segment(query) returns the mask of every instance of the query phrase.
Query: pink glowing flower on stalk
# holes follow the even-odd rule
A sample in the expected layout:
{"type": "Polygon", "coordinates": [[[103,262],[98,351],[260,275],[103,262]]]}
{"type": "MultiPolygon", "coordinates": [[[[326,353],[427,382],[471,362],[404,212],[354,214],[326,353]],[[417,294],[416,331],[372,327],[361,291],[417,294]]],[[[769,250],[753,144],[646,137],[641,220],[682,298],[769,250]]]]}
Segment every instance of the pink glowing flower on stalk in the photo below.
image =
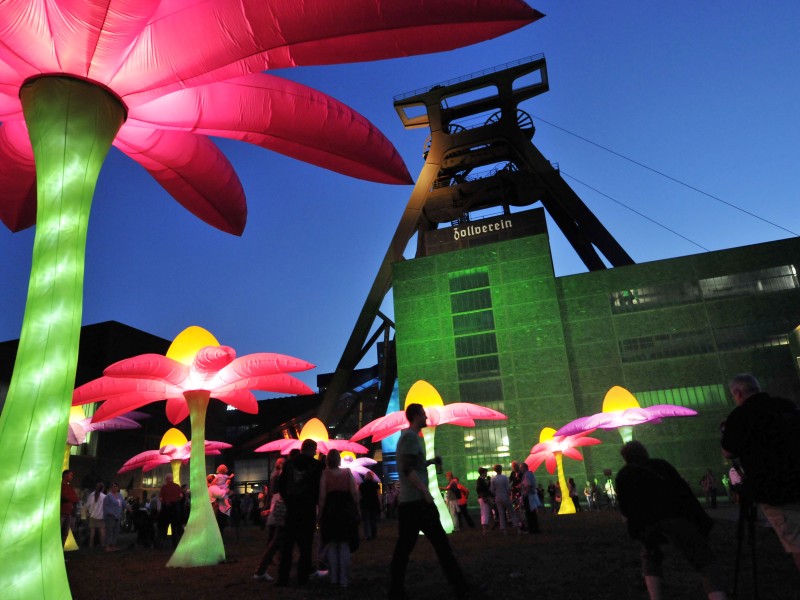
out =
{"type": "MultiPolygon", "coordinates": [[[[302,382],[286,373],[314,368],[308,362],[280,354],[260,353],[237,358],[233,348],[220,345],[211,333],[200,327],[192,326],[180,333],[170,345],[166,356],[147,354],[117,362],[104,370],[104,376],[77,388],[72,402],[77,405],[98,401],[104,401],[93,417],[95,421],[111,418],[145,404],[166,399],[166,413],[171,423],[177,423],[190,415],[193,444],[191,448],[190,485],[193,490],[205,489],[205,417],[209,400],[212,396],[240,410],[251,413],[258,413],[258,403],[250,390],[272,391],[287,394],[308,394],[313,392],[302,382]]],[[[226,557],[223,542],[211,507],[202,494],[192,494],[190,517],[181,540],[167,565],[173,567],[204,566],[218,563],[226,557]]]]}
{"type": "Polygon", "coordinates": [[[581,432],[574,435],[558,436],[553,428],[544,427],[540,433],[539,441],[531,450],[530,455],[524,460],[532,473],[544,462],[548,473],[553,474],[557,469],[559,482],[562,492],[562,502],[558,514],[572,514],[576,512],[575,506],[568,493],[568,488],[563,469],[563,456],[576,460],[583,460],[583,455],[575,448],[600,444],[600,440],[588,436],[592,431],[581,432]]]}
{"type": "MultiPolygon", "coordinates": [[[[406,396],[404,407],[406,408],[413,403],[421,404],[426,412],[427,423],[420,433],[424,441],[426,452],[426,460],[435,459],[435,428],[440,425],[456,425],[464,427],[475,427],[475,419],[502,420],[507,418],[504,414],[489,408],[469,403],[454,403],[445,405],[441,396],[434,386],[422,379],[412,385],[406,396]]],[[[351,440],[356,441],[371,436],[374,443],[409,427],[404,411],[396,411],[374,420],[363,427],[352,436],[351,440]]],[[[442,525],[447,533],[451,533],[454,529],[452,518],[439,493],[438,480],[434,465],[428,465],[428,479],[429,489],[439,512],[442,525]]]]}
{"type": "MultiPolygon", "coordinates": [[[[469,403],[453,403],[448,405],[434,406],[423,406],[428,420],[426,427],[434,427],[446,424],[467,427],[475,427],[475,419],[502,420],[507,418],[504,414],[489,408],[469,403]]],[[[404,411],[396,411],[372,421],[363,427],[352,436],[350,440],[357,441],[372,436],[372,442],[375,443],[409,427],[404,411]]]]}
{"type": "Polygon", "coordinates": [[[293,438],[287,438],[271,441],[255,449],[254,452],[274,452],[278,451],[283,455],[287,455],[294,449],[300,449],[305,439],[312,439],[317,442],[317,452],[326,456],[332,448],[342,452],[346,451],[364,454],[368,452],[367,448],[362,445],[352,441],[336,439],[329,439],[327,428],[318,418],[312,418],[303,426],[297,439],[293,438]]]}
{"type": "MultiPolygon", "coordinates": [[[[180,461],[181,464],[186,464],[190,461],[191,447],[191,441],[181,446],[166,445],[158,450],[151,450],[138,454],[126,461],[117,473],[123,473],[141,468],[143,472],[147,472],[161,466],[169,464],[173,461],[180,461]]],[[[220,455],[221,451],[232,447],[231,444],[223,442],[206,440],[205,443],[205,456],[220,455]]]]}
{"type": "Polygon", "coordinates": [[[579,418],[562,427],[555,434],[559,436],[563,436],[596,429],[618,429],[625,443],[632,440],[632,428],[637,425],[648,423],[659,423],[662,418],[673,417],[694,416],[698,413],[691,409],[675,405],[657,405],[641,408],[635,397],[626,389],[620,386],[614,386],[606,393],[602,407],[602,412],[589,416],[579,418]]]}

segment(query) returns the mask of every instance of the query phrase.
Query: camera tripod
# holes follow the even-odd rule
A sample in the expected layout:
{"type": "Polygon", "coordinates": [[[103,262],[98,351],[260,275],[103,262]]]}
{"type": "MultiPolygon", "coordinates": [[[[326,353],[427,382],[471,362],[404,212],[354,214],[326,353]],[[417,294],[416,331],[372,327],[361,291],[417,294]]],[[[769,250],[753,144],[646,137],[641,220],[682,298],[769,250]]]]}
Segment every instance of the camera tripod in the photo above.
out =
{"type": "Polygon", "coordinates": [[[741,553],[743,542],[746,536],[747,543],[750,549],[752,565],[753,593],[753,598],[756,600],[759,598],[757,581],[757,561],[755,543],[755,533],[756,507],[755,503],[740,494],[739,514],[737,526],[737,545],[734,576],[734,582],[731,596],[737,596],[738,582],[740,569],[741,553]]]}

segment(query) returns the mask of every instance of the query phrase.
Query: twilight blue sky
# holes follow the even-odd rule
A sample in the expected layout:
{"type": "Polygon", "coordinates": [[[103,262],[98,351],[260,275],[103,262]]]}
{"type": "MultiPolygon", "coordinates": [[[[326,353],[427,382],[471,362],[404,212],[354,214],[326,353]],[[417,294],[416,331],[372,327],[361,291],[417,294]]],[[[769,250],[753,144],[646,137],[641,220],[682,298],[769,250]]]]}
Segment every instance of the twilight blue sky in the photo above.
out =
{"type": "MultiPolygon", "coordinates": [[[[576,178],[711,250],[780,239],[793,235],[615,156],[543,122],[537,117],[613,150],[795,232],[799,232],[800,120],[797,107],[800,88],[800,3],[784,0],[759,3],[745,0],[572,2],[527,0],[547,17],[513,34],[464,49],[437,55],[353,65],[296,69],[276,73],[300,81],[351,105],[382,129],[399,150],[414,178],[420,172],[426,130],[403,130],[392,105],[394,95],[542,52],[547,59],[551,90],[524,105],[537,124],[536,146],[567,175],[576,178]]],[[[412,189],[357,181],[252,146],[223,140],[219,142],[235,166],[248,195],[249,223],[241,239],[216,231],[188,214],[130,160],[113,149],[102,172],[94,202],[87,249],[84,324],[114,319],[168,339],[190,324],[202,325],[241,354],[270,350],[299,357],[319,365],[302,378],[314,388],[316,374],[334,370],[412,189]]],[[[704,251],[566,176],[568,182],[638,263],[704,251]]],[[[26,294],[33,230],[15,234],[0,230],[0,340],[18,338],[26,294]]],[[[585,269],[551,224],[550,229],[557,275],[568,275],[585,269]]],[[[384,309],[392,315],[390,299],[384,309]]]]}

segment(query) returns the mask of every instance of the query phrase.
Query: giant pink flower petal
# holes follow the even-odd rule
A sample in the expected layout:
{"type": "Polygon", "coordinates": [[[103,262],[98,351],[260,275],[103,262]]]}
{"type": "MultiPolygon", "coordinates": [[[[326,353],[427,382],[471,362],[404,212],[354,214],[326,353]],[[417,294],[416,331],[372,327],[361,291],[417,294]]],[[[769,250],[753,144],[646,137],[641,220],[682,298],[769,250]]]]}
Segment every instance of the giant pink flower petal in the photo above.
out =
{"type": "Polygon", "coordinates": [[[633,426],[651,422],[656,422],[662,418],[669,417],[694,416],[698,413],[691,409],[674,405],[656,405],[644,408],[630,408],[624,410],[598,413],[590,416],[578,418],[559,429],[555,434],[560,436],[571,435],[592,429],[614,429],[624,426],[633,426]]]}
{"type": "Polygon", "coordinates": [[[159,354],[149,353],[121,360],[105,368],[103,372],[104,376],[112,378],[141,379],[163,380],[172,385],[180,385],[188,375],[188,367],[175,360],[159,354]]]}
{"type": "Polygon", "coordinates": [[[347,175],[384,183],[407,184],[412,182],[404,163],[392,144],[373,124],[343,103],[304,85],[266,74],[256,74],[212,84],[174,92],[132,109],[125,127],[147,127],[170,128],[241,140],[347,175]]]}
{"type": "Polygon", "coordinates": [[[260,389],[248,382],[256,383],[259,377],[308,370],[314,368],[312,364],[300,359],[284,355],[272,353],[254,353],[236,359],[217,373],[212,383],[215,388],[225,389],[245,386],[251,389],[260,389]]]}
{"type": "MultiPolygon", "coordinates": [[[[424,407],[427,416],[426,427],[434,427],[445,424],[457,425],[467,427],[475,427],[475,419],[499,420],[507,418],[504,414],[489,408],[469,403],[453,403],[448,405],[438,406],[428,406],[424,407]]],[[[375,443],[408,427],[409,425],[404,411],[396,411],[385,416],[375,419],[356,432],[350,439],[356,441],[372,436],[372,442],[375,443]]]]}
{"type": "MultiPolygon", "coordinates": [[[[368,449],[362,445],[348,440],[330,439],[326,440],[317,440],[317,451],[321,454],[326,455],[331,449],[335,449],[341,452],[347,451],[364,454],[368,452],[368,449]]],[[[286,438],[272,441],[260,446],[253,451],[258,452],[279,452],[283,455],[287,455],[294,449],[300,449],[302,444],[301,440],[293,438],[286,438]]]]}
{"type": "Polygon", "coordinates": [[[245,195],[240,181],[230,162],[213,142],[204,136],[183,132],[132,126],[130,122],[123,125],[113,145],[138,163],[177,201],[190,212],[205,222],[225,232],[240,235],[244,230],[247,214],[245,195]]]}
{"type": "Polygon", "coordinates": [[[116,73],[95,73],[98,80],[117,92],[131,107],[155,93],[160,94],[274,68],[367,61],[443,51],[493,38],[523,26],[543,16],[520,0],[408,0],[404,2],[382,2],[375,0],[242,0],[216,3],[184,0],[176,10],[171,3],[163,2],[116,73]],[[218,35],[219,31],[248,33],[244,35],[218,35]],[[192,43],[194,52],[185,52],[187,43],[192,43]]]}

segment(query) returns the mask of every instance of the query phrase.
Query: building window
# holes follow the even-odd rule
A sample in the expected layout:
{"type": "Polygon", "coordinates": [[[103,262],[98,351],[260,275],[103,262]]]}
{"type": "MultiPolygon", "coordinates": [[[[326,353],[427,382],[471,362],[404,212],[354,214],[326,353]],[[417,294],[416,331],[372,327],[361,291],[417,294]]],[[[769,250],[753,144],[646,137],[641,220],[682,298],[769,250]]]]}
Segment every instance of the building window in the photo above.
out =
{"type": "MultiPolygon", "coordinates": [[[[467,470],[466,479],[472,480],[478,478],[478,469],[483,466],[491,472],[493,464],[508,464],[510,455],[508,431],[506,427],[497,427],[495,423],[487,426],[464,430],[463,436],[466,453],[466,466],[467,470]]],[[[502,403],[499,403],[501,407],[494,406],[490,407],[502,411],[502,403]]]]}
{"type": "Polygon", "coordinates": [[[701,279],[699,283],[703,297],[711,299],[788,290],[799,288],[795,265],[785,265],[760,270],[717,277],[701,279]]]}
{"type": "Polygon", "coordinates": [[[743,350],[789,345],[789,333],[795,327],[788,321],[782,320],[780,321],[756,321],[733,326],[714,328],[714,335],[717,347],[720,351],[743,350]]]}
{"type": "Polygon", "coordinates": [[[502,405],[503,394],[502,381],[500,378],[477,381],[468,381],[459,383],[460,398],[462,402],[472,403],[494,408],[503,413],[503,408],[495,408],[494,403],[502,405]]]}
{"type": "Polygon", "coordinates": [[[458,337],[455,338],[455,353],[458,358],[493,354],[497,354],[497,344],[494,332],[458,337]]]}
{"type": "Polygon", "coordinates": [[[612,292],[610,298],[612,313],[624,313],[639,310],[670,306],[696,302],[700,300],[700,292],[696,284],[687,282],[630,289],[612,292]]]}
{"type": "Polygon", "coordinates": [[[451,310],[453,314],[490,309],[492,305],[491,293],[489,288],[475,290],[462,292],[451,294],[451,310]]]}
{"type": "Polygon", "coordinates": [[[496,377],[500,375],[499,358],[497,355],[485,356],[461,359],[457,359],[457,370],[459,380],[477,379],[481,379],[489,377],[496,377]]]}
{"type": "Polygon", "coordinates": [[[455,336],[486,331],[493,331],[495,327],[492,310],[484,310],[482,311],[453,315],[453,327],[455,336]]]}
{"type": "Polygon", "coordinates": [[[714,351],[711,334],[709,330],[692,330],[694,331],[678,332],[633,338],[622,339],[618,342],[622,362],[635,362],[709,353],[714,351]]]}
{"type": "Polygon", "coordinates": [[[732,403],[728,398],[726,385],[718,384],[679,388],[644,391],[633,393],[643,408],[660,404],[666,404],[682,406],[700,411],[705,409],[718,408],[730,408],[732,403]]]}
{"type": "Polygon", "coordinates": [[[469,269],[449,274],[449,282],[450,294],[454,293],[487,287],[489,286],[489,281],[488,272],[484,269],[469,269]]]}

